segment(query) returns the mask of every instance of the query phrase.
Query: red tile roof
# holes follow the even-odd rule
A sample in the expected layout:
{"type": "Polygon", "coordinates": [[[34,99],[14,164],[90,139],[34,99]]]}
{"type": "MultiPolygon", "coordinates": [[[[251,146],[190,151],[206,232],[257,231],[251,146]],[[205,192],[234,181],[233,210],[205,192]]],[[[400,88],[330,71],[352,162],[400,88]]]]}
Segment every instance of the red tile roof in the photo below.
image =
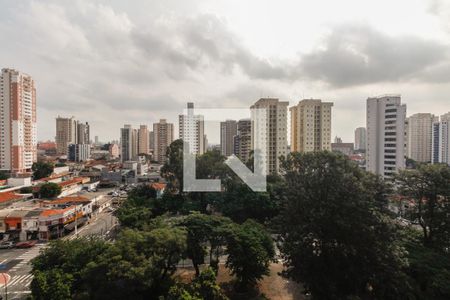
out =
{"type": "Polygon", "coordinates": [[[49,201],[46,203],[53,204],[61,204],[73,202],[87,202],[91,201],[87,198],[82,196],[68,196],[62,198],[50,201],[49,201]]]}
{"type": "Polygon", "coordinates": [[[154,188],[156,190],[161,190],[165,189],[166,185],[167,184],[161,183],[151,183],[150,186],[154,188]]]}
{"type": "Polygon", "coordinates": [[[41,216],[49,216],[59,214],[63,214],[65,212],[74,208],[74,206],[72,206],[62,209],[50,209],[42,211],[41,216]]]}
{"type": "Polygon", "coordinates": [[[22,195],[16,194],[13,192],[2,192],[4,193],[0,193],[0,203],[3,203],[16,200],[20,200],[24,198],[24,196],[22,195]]]}
{"type": "Polygon", "coordinates": [[[82,177],[79,177],[69,180],[59,183],[58,184],[62,187],[70,185],[82,183],[84,179],[82,177]]]}

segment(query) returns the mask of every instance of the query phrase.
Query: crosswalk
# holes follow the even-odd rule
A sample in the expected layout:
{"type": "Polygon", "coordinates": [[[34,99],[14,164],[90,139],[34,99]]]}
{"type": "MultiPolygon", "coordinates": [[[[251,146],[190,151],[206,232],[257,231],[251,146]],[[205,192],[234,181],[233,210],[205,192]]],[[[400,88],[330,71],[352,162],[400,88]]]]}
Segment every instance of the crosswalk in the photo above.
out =
{"type": "Polygon", "coordinates": [[[13,287],[17,285],[18,286],[23,286],[28,287],[31,283],[33,279],[33,275],[31,274],[25,274],[23,275],[18,275],[12,276],[12,277],[8,284],[8,287],[13,287]]]}
{"type": "Polygon", "coordinates": [[[32,259],[39,255],[41,249],[47,245],[41,244],[39,244],[32,248],[28,251],[17,257],[18,261],[19,259],[21,261],[13,267],[13,268],[9,271],[14,272],[24,267],[24,265],[28,264],[30,261],[32,259]]]}

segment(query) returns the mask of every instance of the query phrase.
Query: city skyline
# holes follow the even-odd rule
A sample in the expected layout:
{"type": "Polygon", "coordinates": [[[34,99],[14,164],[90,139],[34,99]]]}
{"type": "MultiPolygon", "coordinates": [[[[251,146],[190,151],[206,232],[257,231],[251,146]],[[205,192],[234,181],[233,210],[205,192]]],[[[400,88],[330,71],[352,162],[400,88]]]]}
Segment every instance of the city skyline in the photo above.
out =
{"type": "Polygon", "coordinates": [[[53,120],[58,115],[77,115],[89,121],[95,134],[105,141],[117,139],[120,124],[150,124],[164,118],[175,124],[186,103],[192,101],[200,108],[231,107],[237,108],[248,107],[258,99],[269,96],[294,104],[302,99],[317,98],[334,103],[332,136],[341,136],[344,141],[352,141],[354,129],[364,125],[365,99],[387,93],[399,93],[408,105],[408,115],[424,112],[436,115],[447,110],[449,84],[448,45],[449,30],[445,21],[449,10],[445,1],[379,1],[375,4],[361,4],[357,1],[345,1],[338,4],[328,1],[306,5],[297,3],[261,1],[258,6],[230,1],[219,1],[212,4],[205,1],[186,1],[181,5],[173,0],[157,5],[151,1],[134,6],[125,6],[115,1],[77,1],[71,5],[53,1],[6,2],[0,14],[0,35],[12,41],[0,49],[0,65],[17,69],[30,74],[38,85],[38,140],[54,139],[53,120]],[[408,15],[398,22],[405,5],[408,5],[408,15]],[[251,23],[246,16],[257,9],[251,23]],[[325,4],[332,11],[332,15],[321,9],[325,4]],[[175,40],[188,47],[183,52],[175,40]],[[273,15],[274,22],[263,22],[273,15]],[[118,126],[110,126],[113,120],[118,126]]]}

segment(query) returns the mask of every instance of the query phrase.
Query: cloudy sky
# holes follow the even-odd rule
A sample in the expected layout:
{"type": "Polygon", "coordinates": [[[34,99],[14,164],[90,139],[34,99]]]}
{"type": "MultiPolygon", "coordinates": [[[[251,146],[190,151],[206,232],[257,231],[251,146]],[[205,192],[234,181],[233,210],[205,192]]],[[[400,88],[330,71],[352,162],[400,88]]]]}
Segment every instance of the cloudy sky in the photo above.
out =
{"type": "MultiPolygon", "coordinates": [[[[166,118],[174,122],[188,100],[195,102],[197,107],[208,108],[224,107],[233,108],[247,107],[263,96],[277,97],[293,104],[304,98],[317,98],[334,102],[333,121],[333,135],[341,136],[346,141],[353,141],[353,129],[365,125],[365,101],[368,96],[399,92],[407,105],[408,115],[419,112],[429,112],[440,115],[450,110],[450,5],[444,0],[384,0],[370,1],[352,0],[278,1],[262,0],[177,0],[90,1],[86,0],[32,1],[0,0],[0,67],[15,68],[34,76],[38,90],[38,125],[39,139],[53,139],[55,132],[55,117],[73,115],[82,121],[90,121],[93,134],[105,141],[119,138],[119,129],[124,123],[149,125],[160,118],[166,118]]],[[[214,136],[209,141],[218,142],[214,136]]]]}

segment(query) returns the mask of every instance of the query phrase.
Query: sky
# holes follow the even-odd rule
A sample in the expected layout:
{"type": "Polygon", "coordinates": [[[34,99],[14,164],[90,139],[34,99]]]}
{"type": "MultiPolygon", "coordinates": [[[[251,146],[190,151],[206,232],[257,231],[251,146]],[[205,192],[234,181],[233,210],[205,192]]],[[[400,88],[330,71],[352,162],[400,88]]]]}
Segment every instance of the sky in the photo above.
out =
{"type": "MultiPolygon", "coordinates": [[[[355,127],[365,126],[365,104],[368,97],[393,93],[402,95],[402,101],[407,104],[407,115],[425,111],[440,115],[450,110],[450,2],[445,0],[386,0],[370,1],[352,0],[278,1],[260,0],[166,0],[162,1],[70,0],[0,0],[0,68],[14,68],[32,75],[37,84],[38,136],[39,140],[54,139],[56,116],[72,116],[91,124],[91,136],[98,135],[101,141],[118,140],[122,124],[151,124],[163,117],[174,123],[188,101],[200,108],[247,108],[261,97],[276,97],[293,105],[302,99],[313,98],[333,102],[332,135],[341,137],[345,142],[353,142],[355,127]]],[[[207,137],[211,143],[218,143],[218,135],[207,137]]]]}

